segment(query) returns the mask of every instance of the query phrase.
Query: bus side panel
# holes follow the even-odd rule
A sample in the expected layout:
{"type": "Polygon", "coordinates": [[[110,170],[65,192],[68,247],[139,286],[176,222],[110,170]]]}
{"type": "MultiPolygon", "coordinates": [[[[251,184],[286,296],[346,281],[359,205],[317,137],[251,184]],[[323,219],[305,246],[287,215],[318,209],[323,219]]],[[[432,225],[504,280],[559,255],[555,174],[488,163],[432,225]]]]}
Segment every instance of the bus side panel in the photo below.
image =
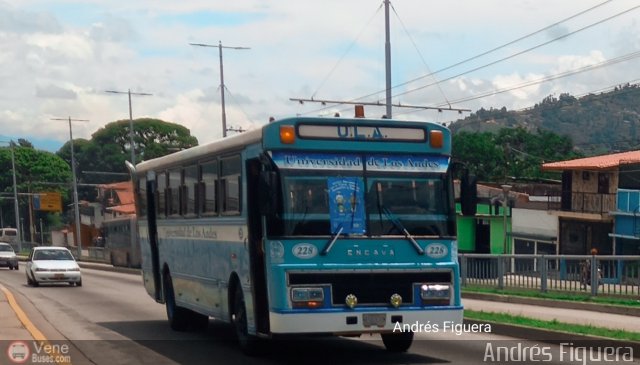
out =
{"type": "Polygon", "coordinates": [[[236,274],[243,290],[250,327],[254,327],[253,323],[251,285],[249,270],[249,258],[246,241],[247,227],[243,219],[231,218],[221,220],[203,219],[197,222],[192,220],[187,227],[179,220],[165,220],[158,224],[158,232],[160,251],[160,263],[162,267],[166,265],[171,275],[177,305],[226,321],[230,319],[228,303],[229,295],[230,279],[236,274]]]}
{"type": "Polygon", "coordinates": [[[156,290],[154,280],[150,246],[149,242],[148,225],[147,220],[138,220],[138,230],[141,253],[141,264],[143,283],[148,294],[157,300],[156,295],[156,290]]]}

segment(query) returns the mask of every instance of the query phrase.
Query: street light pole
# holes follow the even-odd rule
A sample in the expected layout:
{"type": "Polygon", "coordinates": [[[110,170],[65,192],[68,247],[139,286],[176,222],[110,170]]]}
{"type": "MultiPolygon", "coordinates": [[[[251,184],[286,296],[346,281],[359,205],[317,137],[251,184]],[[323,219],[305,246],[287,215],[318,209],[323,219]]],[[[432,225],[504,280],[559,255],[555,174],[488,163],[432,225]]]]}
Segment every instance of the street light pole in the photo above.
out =
{"type": "Polygon", "coordinates": [[[11,141],[0,141],[1,142],[9,144],[11,154],[13,185],[14,210],[15,214],[15,219],[17,231],[18,251],[20,252],[22,248],[22,237],[20,223],[19,207],[18,202],[17,181],[16,177],[15,156],[15,152],[14,143],[11,139],[11,141]]]}
{"type": "Polygon", "coordinates": [[[148,96],[154,95],[149,93],[139,93],[133,92],[133,94],[129,88],[127,92],[110,90],[104,91],[108,93],[119,94],[128,94],[129,118],[129,133],[130,141],[131,159],[131,163],[135,165],[136,163],[135,157],[134,132],[132,114],[132,106],[131,95],[148,96]]]}
{"type": "MultiPolygon", "coordinates": [[[[15,214],[16,226],[20,224],[19,208],[18,204],[17,183],[16,175],[15,158],[15,154],[13,140],[10,144],[11,149],[12,163],[13,179],[14,201],[14,210],[15,214]]],[[[21,228],[17,227],[18,252],[22,252],[22,239],[21,228]]]]}
{"type": "Polygon", "coordinates": [[[80,221],[77,186],[76,167],[74,153],[74,147],[72,131],[72,121],[77,122],[89,122],[89,120],[81,119],[73,119],[70,117],[66,118],[51,118],[51,120],[64,121],[68,121],[70,136],[71,162],[73,191],[75,220],[76,232],[77,258],[80,259],[82,255],[82,247],[81,236],[80,221]]]}
{"type": "Polygon", "coordinates": [[[390,34],[389,5],[389,0],[384,0],[385,12],[385,69],[386,97],[386,118],[392,119],[392,98],[391,91],[392,93],[391,76],[391,57],[390,34]]]}
{"type": "Polygon", "coordinates": [[[220,75],[221,85],[220,83],[221,95],[222,121],[223,138],[227,136],[226,118],[225,101],[225,95],[224,91],[225,87],[224,83],[223,60],[222,48],[228,49],[243,50],[247,50],[251,48],[247,47],[237,47],[223,46],[220,40],[218,46],[214,45],[201,43],[189,43],[190,45],[204,47],[216,47],[219,49],[220,75]]]}
{"type": "Polygon", "coordinates": [[[510,189],[511,190],[512,186],[510,185],[501,185],[501,186],[503,193],[503,239],[504,237],[503,244],[503,254],[507,254],[507,205],[509,194],[510,189]]]}

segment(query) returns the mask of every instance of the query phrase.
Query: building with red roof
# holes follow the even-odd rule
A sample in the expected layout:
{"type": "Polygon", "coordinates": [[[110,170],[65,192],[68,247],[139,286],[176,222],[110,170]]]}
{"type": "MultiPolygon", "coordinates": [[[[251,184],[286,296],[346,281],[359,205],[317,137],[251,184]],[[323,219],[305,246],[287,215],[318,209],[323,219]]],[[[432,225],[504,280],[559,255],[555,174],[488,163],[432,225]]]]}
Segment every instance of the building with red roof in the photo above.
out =
{"type": "Polygon", "coordinates": [[[635,226],[635,222],[626,222],[619,218],[634,215],[629,210],[638,209],[640,200],[636,199],[636,204],[629,204],[631,191],[636,193],[635,197],[639,199],[640,179],[640,163],[640,150],[542,164],[542,171],[562,171],[561,209],[550,212],[558,217],[559,254],[588,254],[593,251],[603,255],[620,254],[640,254],[640,229],[637,234],[627,227],[635,226]]]}

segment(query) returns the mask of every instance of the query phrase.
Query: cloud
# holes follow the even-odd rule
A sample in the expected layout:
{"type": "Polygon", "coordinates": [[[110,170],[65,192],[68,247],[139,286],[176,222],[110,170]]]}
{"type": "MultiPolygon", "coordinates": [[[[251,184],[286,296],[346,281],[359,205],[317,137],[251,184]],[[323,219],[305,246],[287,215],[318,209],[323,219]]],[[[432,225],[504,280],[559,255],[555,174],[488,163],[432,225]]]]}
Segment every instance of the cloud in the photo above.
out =
{"type": "Polygon", "coordinates": [[[100,22],[93,23],[89,30],[89,38],[97,42],[116,42],[116,43],[128,41],[133,41],[137,39],[138,35],[135,29],[130,22],[124,19],[107,14],[103,16],[100,22]]]}
{"type": "Polygon", "coordinates": [[[70,99],[77,99],[77,94],[72,90],[67,89],[51,84],[43,86],[36,86],[36,96],[40,98],[70,99]]]}
{"type": "Polygon", "coordinates": [[[24,34],[41,33],[57,33],[61,31],[62,27],[55,18],[51,14],[40,12],[24,11],[13,8],[6,4],[0,1],[0,33],[24,34]]]}
{"type": "MultiPolygon", "coordinates": [[[[84,0],[80,3],[55,0],[0,0],[0,108],[3,112],[0,127],[6,134],[29,138],[48,137],[66,141],[69,129],[64,124],[42,123],[52,116],[72,116],[92,121],[74,126],[74,136],[87,138],[104,124],[128,117],[126,96],[104,95],[106,89],[148,92],[154,96],[133,98],[133,118],[147,116],[184,124],[203,142],[221,137],[218,50],[191,47],[189,41],[250,47],[250,51],[224,51],[224,64],[228,125],[241,126],[266,123],[270,116],[333,114],[335,110],[351,116],[353,107],[331,106],[320,111],[320,104],[299,105],[288,100],[291,96],[349,100],[371,94],[369,101],[385,96],[383,14],[377,2],[328,0],[319,5],[311,0],[287,1],[262,1],[185,0],[177,2],[149,0],[84,0]]],[[[425,6],[423,0],[404,0],[392,5],[392,61],[394,85],[427,73],[425,63],[436,71],[567,17],[590,6],[579,0],[506,2],[502,0],[459,0],[453,12],[451,2],[437,0],[425,6]]],[[[514,58],[440,84],[395,97],[393,101],[422,105],[438,105],[474,97],[490,91],[611,58],[639,47],[640,23],[631,15],[514,58]]],[[[516,108],[533,105],[551,92],[584,92],[639,78],[637,63],[628,63],[528,88],[453,105],[472,109],[498,107],[516,108]]],[[[518,44],[436,76],[440,80],[553,38],[548,32],[527,43],[518,44]]],[[[586,18],[553,29],[561,34],[635,5],[635,0],[615,1],[586,18]]],[[[427,78],[393,90],[397,94],[433,83],[433,79],[427,78]]],[[[414,112],[407,117],[434,119],[433,112],[414,112]]],[[[379,108],[368,108],[367,115],[383,114],[379,108]]],[[[434,118],[448,118],[444,113],[434,118]]]]}

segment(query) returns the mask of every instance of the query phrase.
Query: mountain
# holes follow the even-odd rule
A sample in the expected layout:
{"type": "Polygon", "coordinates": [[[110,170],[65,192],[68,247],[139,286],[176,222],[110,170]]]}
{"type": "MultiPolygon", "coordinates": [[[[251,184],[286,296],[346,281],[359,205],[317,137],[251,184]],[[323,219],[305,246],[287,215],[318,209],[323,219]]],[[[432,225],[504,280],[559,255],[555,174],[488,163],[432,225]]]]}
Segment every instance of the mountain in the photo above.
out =
{"type": "Polygon", "coordinates": [[[627,84],[616,88],[611,91],[598,94],[589,94],[578,98],[564,93],[558,97],[549,96],[531,108],[511,112],[505,108],[497,109],[481,109],[467,117],[456,121],[449,126],[454,133],[461,131],[476,132],[496,132],[502,128],[510,128],[521,127],[529,131],[546,130],[570,137],[576,149],[587,156],[636,149],[640,149],[640,94],[640,84],[627,84]]]}

